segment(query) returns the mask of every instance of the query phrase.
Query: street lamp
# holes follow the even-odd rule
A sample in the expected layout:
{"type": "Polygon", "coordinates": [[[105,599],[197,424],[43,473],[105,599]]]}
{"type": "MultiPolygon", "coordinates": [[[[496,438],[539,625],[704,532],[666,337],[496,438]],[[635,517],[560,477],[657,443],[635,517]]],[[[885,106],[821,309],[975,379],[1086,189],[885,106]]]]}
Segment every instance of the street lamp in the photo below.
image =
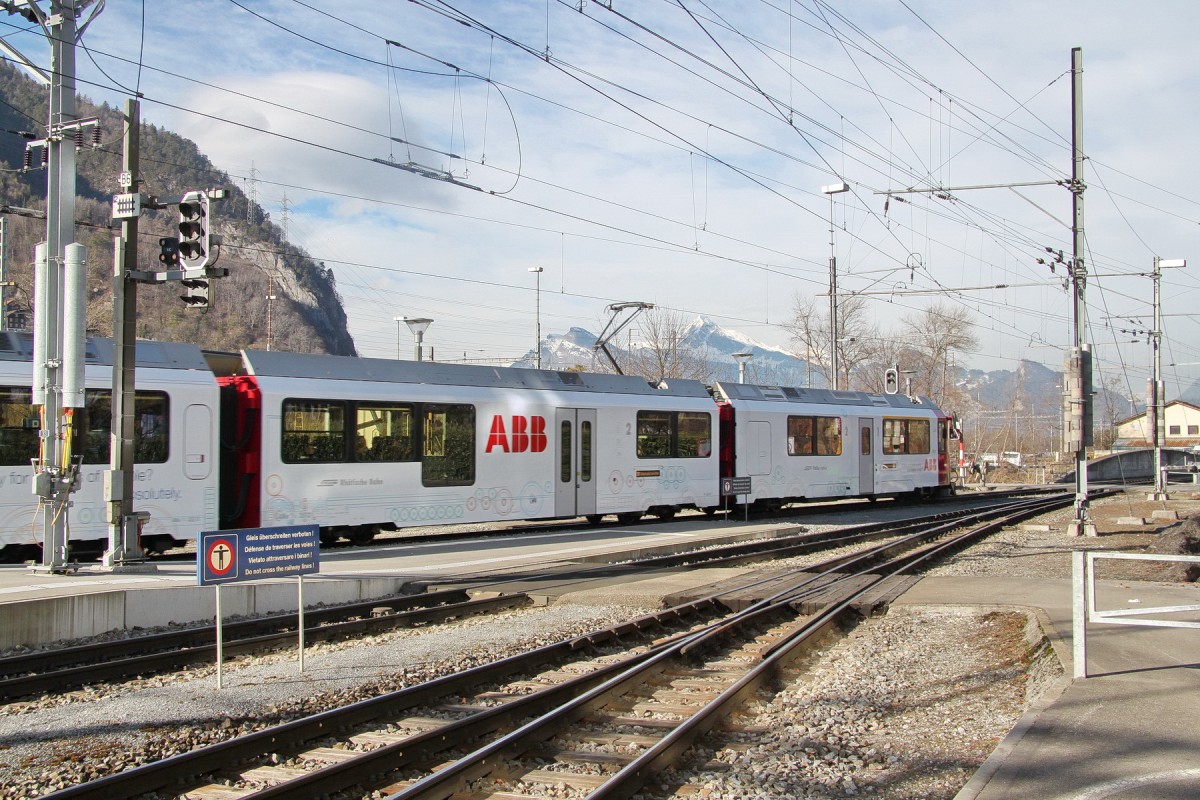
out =
{"type": "Polygon", "coordinates": [[[1151,338],[1153,353],[1153,374],[1148,415],[1152,414],[1149,421],[1151,426],[1155,468],[1153,500],[1167,500],[1162,461],[1162,451],[1163,429],[1165,422],[1165,395],[1162,374],[1161,339],[1162,335],[1160,293],[1161,270],[1167,268],[1186,268],[1186,259],[1160,259],[1157,255],[1154,259],[1153,280],[1153,299],[1154,323],[1151,338]]]}
{"type": "Polygon", "coordinates": [[[732,353],[732,357],[736,359],[738,363],[738,380],[739,384],[745,384],[746,368],[746,364],[754,355],[748,352],[732,353]]]}
{"type": "Polygon", "coordinates": [[[536,368],[540,370],[542,366],[541,359],[541,341],[540,318],[540,276],[544,270],[541,266],[528,268],[528,271],[535,274],[536,278],[535,303],[535,350],[536,368]]]}
{"type": "Polygon", "coordinates": [[[830,345],[831,389],[837,391],[839,382],[839,351],[837,338],[838,333],[837,292],[836,259],[834,235],[834,195],[849,191],[849,185],[843,181],[838,183],[821,187],[821,192],[830,196],[830,250],[829,269],[830,319],[830,345]]]}
{"type": "Polygon", "coordinates": [[[432,323],[433,319],[423,318],[411,318],[404,316],[395,319],[405,322],[408,327],[413,334],[415,339],[415,361],[422,361],[422,348],[423,336],[425,332],[432,323]]]}

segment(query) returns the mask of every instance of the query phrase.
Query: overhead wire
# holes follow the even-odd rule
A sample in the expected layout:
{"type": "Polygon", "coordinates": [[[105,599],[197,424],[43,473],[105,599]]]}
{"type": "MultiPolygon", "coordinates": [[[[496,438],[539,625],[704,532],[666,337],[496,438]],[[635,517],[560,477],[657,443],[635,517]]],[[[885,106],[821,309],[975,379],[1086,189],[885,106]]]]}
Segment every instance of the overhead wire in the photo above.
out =
{"type": "MultiPolygon", "coordinates": [[[[629,231],[624,231],[624,233],[629,233],[629,231]]],[[[593,221],[587,221],[590,223],[595,222],[593,221]]],[[[307,144],[314,144],[312,143],[304,143],[307,144]]],[[[674,243],[672,243],[672,248],[674,245],[674,243]]],[[[240,6],[240,4],[236,4],[236,1],[235,4],[240,6]]],[[[354,155],[352,154],[346,154],[349,155],[354,155]]],[[[543,210],[548,210],[546,209],[540,209],[543,210]]],[[[487,85],[492,85],[491,83],[487,85]]],[[[304,5],[306,4],[302,4],[300,5],[304,5]]]]}

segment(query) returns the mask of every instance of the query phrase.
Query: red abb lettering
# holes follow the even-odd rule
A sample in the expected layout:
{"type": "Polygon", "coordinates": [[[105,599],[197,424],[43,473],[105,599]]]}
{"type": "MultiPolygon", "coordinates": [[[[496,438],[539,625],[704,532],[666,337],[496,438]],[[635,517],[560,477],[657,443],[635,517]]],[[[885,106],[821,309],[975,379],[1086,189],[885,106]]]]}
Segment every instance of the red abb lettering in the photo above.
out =
{"type": "Polygon", "coordinates": [[[545,428],[546,422],[544,417],[538,416],[533,416],[530,418],[531,424],[530,428],[531,446],[531,451],[536,453],[545,451],[548,441],[545,432],[545,428]]]}
{"type": "Polygon", "coordinates": [[[489,453],[493,451],[493,447],[498,447],[502,448],[504,452],[509,452],[509,447],[502,415],[494,415],[485,452],[489,453]]]}
{"type": "Polygon", "coordinates": [[[511,420],[512,434],[512,452],[517,453],[521,453],[525,452],[529,449],[528,418],[521,416],[513,416],[511,420]]]}
{"type": "Polygon", "coordinates": [[[503,415],[494,415],[485,452],[490,453],[495,447],[507,453],[540,452],[546,451],[548,440],[545,431],[545,417],[514,415],[510,418],[511,435],[507,432],[503,415]]]}

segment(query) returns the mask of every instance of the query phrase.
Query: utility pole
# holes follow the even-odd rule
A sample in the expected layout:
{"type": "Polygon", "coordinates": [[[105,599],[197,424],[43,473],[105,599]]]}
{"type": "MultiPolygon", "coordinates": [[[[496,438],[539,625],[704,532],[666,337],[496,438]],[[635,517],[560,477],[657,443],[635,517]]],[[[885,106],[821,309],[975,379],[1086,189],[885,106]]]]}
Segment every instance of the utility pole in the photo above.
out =
{"type": "Polygon", "coordinates": [[[1166,491],[1162,459],[1162,447],[1165,422],[1165,386],[1162,376],[1162,358],[1161,349],[1162,329],[1160,292],[1161,272],[1164,268],[1186,268],[1186,260],[1180,259],[1167,260],[1155,256],[1152,275],[1153,285],[1153,329],[1150,333],[1150,339],[1153,355],[1153,372],[1148,393],[1147,418],[1150,426],[1154,461],[1154,490],[1149,499],[1157,501],[1168,500],[1169,496],[1166,491]]]}
{"type": "MultiPolygon", "coordinates": [[[[113,326],[114,358],[112,378],[112,419],[110,439],[110,470],[105,476],[104,495],[109,508],[109,544],[101,562],[107,569],[153,571],[155,567],[144,563],[145,555],[140,546],[140,518],[133,508],[134,462],[137,281],[131,278],[137,270],[137,249],[139,217],[130,207],[121,216],[121,232],[114,240],[113,275],[113,326]]],[[[135,99],[127,99],[126,105],[122,168],[119,183],[129,197],[139,197],[141,182],[139,160],[140,134],[140,103],[135,99]]]]}
{"type": "Polygon", "coordinates": [[[843,181],[836,184],[822,186],[821,191],[830,197],[830,230],[829,284],[830,354],[830,375],[829,388],[835,391],[839,389],[839,327],[837,293],[837,275],[834,216],[834,195],[849,191],[849,185],[843,181]]]}
{"type": "Polygon", "coordinates": [[[1085,296],[1087,272],[1083,254],[1085,249],[1083,193],[1085,189],[1084,170],[1082,100],[1082,47],[1071,50],[1072,95],[1072,175],[1070,187],[1073,199],[1071,284],[1073,297],[1073,348],[1068,362],[1071,373],[1069,382],[1074,387],[1065,400],[1069,406],[1067,430],[1068,443],[1075,451],[1076,496],[1074,502],[1075,519],[1067,527],[1071,535],[1098,535],[1088,513],[1087,447],[1092,444],[1091,347],[1085,342],[1086,312],[1085,296]]]}
{"type": "Polygon", "coordinates": [[[34,465],[33,491],[39,498],[35,524],[41,529],[42,563],[37,569],[53,572],[69,572],[67,526],[71,492],[77,488],[79,458],[72,452],[70,432],[74,411],[84,405],[83,370],[86,299],[86,248],[74,242],[76,171],[76,149],[83,146],[83,130],[90,126],[98,132],[98,120],[81,120],[76,112],[75,59],[76,40],[104,7],[100,1],[82,27],[77,24],[78,17],[94,0],[50,0],[47,14],[37,0],[0,0],[0,11],[20,15],[41,28],[51,46],[50,71],[44,71],[9,44],[0,40],[0,49],[49,88],[49,117],[45,139],[27,144],[27,164],[31,150],[40,148],[47,174],[46,241],[35,248],[35,316],[32,403],[42,407],[38,458],[34,465]]]}

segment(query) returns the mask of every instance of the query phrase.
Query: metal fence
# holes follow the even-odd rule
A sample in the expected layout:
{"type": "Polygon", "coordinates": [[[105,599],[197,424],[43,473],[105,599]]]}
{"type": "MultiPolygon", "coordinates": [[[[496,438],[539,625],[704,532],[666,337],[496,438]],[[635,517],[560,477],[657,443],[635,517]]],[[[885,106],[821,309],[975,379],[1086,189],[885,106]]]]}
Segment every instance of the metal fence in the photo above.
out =
{"type": "Polygon", "coordinates": [[[1165,619],[1149,619],[1150,615],[1200,612],[1200,605],[1142,607],[1131,609],[1100,610],[1097,606],[1095,564],[1099,559],[1200,563],[1200,556],[1112,553],[1089,551],[1076,551],[1072,553],[1073,576],[1073,657],[1075,678],[1088,678],[1087,660],[1086,623],[1091,623],[1186,628],[1200,628],[1200,621],[1165,619]]]}

